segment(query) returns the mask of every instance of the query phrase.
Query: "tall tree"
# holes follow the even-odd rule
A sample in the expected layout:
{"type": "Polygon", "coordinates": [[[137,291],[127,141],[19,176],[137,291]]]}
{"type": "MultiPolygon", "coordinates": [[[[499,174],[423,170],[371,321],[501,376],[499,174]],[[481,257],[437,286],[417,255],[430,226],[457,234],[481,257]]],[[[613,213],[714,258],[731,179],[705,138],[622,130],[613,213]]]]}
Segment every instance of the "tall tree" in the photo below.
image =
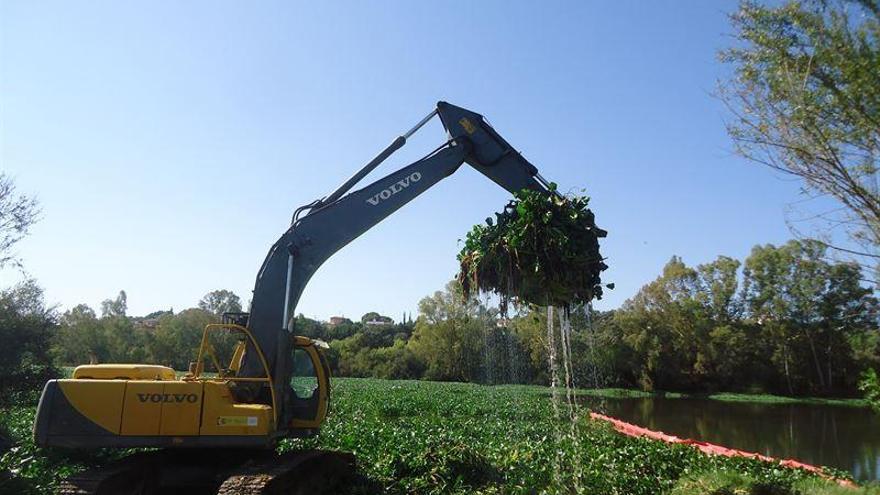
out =
{"type": "Polygon", "coordinates": [[[640,386],[646,389],[694,388],[710,373],[709,326],[702,306],[697,299],[700,283],[697,271],[687,265],[675,255],[664,267],[661,276],[641,289],[633,298],[627,300],[615,316],[615,322],[625,334],[625,340],[635,354],[640,386]]]}
{"type": "Polygon", "coordinates": [[[238,295],[231,291],[223,289],[212,291],[205,295],[198,303],[198,307],[203,310],[218,316],[228,312],[242,312],[241,300],[238,295]]]}
{"type": "MultiPolygon", "coordinates": [[[[216,315],[199,308],[191,308],[182,311],[175,315],[166,314],[161,317],[156,331],[153,346],[153,355],[157,363],[163,364],[179,370],[187,370],[190,362],[195,361],[205,325],[216,322],[216,315]]],[[[218,353],[225,357],[229,353],[218,348],[218,353]]],[[[216,339],[211,341],[217,348],[218,343],[216,339]]],[[[220,364],[226,365],[225,361],[220,364]]]]}
{"type": "Polygon", "coordinates": [[[16,188],[13,179],[0,170],[0,268],[6,265],[20,265],[20,260],[12,250],[15,244],[27,235],[30,228],[39,217],[39,207],[37,201],[33,198],[16,192],[16,188]]]}
{"type": "Polygon", "coordinates": [[[57,373],[49,354],[50,340],[55,323],[54,310],[45,306],[42,291],[33,280],[26,280],[13,287],[0,291],[0,341],[4,342],[4,356],[0,363],[0,404],[15,400],[14,394],[21,392],[31,392],[40,388],[47,379],[55,377],[57,373]]]}
{"type": "Polygon", "coordinates": [[[100,321],[93,310],[85,304],[80,304],[62,314],[59,327],[53,339],[52,352],[57,363],[64,365],[75,365],[93,362],[106,362],[111,359],[106,337],[100,321]]]}
{"type": "Polygon", "coordinates": [[[699,288],[696,298],[707,307],[712,317],[721,322],[729,322],[737,318],[742,308],[737,296],[739,284],[738,273],[741,263],[736,259],[725,256],[719,256],[716,260],[710,263],[698,265],[697,269],[699,288]]]}
{"type": "Polygon", "coordinates": [[[435,380],[478,381],[482,378],[483,350],[483,331],[485,323],[479,318],[480,306],[478,302],[472,299],[465,302],[460,284],[456,281],[450,281],[444,291],[437,291],[431,296],[422,299],[419,304],[419,315],[409,346],[417,358],[427,363],[426,378],[435,380]]]}
{"type": "Polygon", "coordinates": [[[863,331],[876,332],[877,319],[876,302],[870,291],[859,283],[859,267],[851,263],[830,263],[824,260],[826,246],[818,242],[794,240],[778,247],[772,245],[756,246],[745,262],[744,277],[744,294],[749,316],[764,329],[764,336],[774,347],[772,360],[778,366],[789,393],[830,393],[838,381],[854,382],[856,377],[847,375],[852,356],[851,341],[863,331]]]}
{"type": "Polygon", "coordinates": [[[842,226],[856,244],[856,249],[834,246],[830,237],[822,239],[823,243],[855,257],[868,266],[880,270],[880,192],[878,188],[878,168],[880,164],[880,4],[875,0],[843,0],[832,2],[821,0],[788,1],[768,6],[746,0],[731,17],[736,45],[720,54],[722,60],[734,66],[733,78],[721,84],[720,95],[736,116],[727,127],[739,153],[745,157],[802,180],[806,195],[833,197],[841,207],[811,215],[819,234],[842,226]]]}
{"type": "Polygon", "coordinates": [[[106,299],[101,304],[102,317],[110,317],[117,316],[122,317],[127,315],[127,293],[123,290],[120,291],[115,299],[106,299]]]}
{"type": "Polygon", "coordinates": [[[390,317],[382,315],[376,312],[368,312],[362,316],[360,321],[365,324],[369,322],[379,322],[390,325],[394,323],[394,320],[390,317]]]}

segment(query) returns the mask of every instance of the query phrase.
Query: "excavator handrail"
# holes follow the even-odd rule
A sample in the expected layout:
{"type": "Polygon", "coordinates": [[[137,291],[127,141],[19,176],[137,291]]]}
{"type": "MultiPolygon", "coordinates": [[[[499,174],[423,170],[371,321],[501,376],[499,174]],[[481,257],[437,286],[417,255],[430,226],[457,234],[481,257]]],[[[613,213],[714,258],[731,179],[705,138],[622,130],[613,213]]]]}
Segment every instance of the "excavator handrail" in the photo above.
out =
{"type": "MultiPolygon", "coordinates": [[[[268,363],[256,340],[252,334],[247,328],[240,325],[229,323],[214,323],[205,326],[197,357],[196,366],[192,376],[187,378],[188,380],[201,381],[250,382],[259,382],[268,383],[270,390],[273,414],[273,429],[277,431],[278,421],[278,412],[274,382],[269,371],[268,363]],[[203,363],[204,353],[210,344],[208,340],[208,336],[209,332],[223,329],[231,329],[244,333],[251,343],[253,349],[255,349],[266,375],[265,377],[248,377],[222,376],[222,369],[217,369],[220,376],[216,378],[200,376],[203,369],[203,363]]],[[[207,351],[212,353],[212,357],[216,365],[217,361],[212,352],[207,351]]]]}

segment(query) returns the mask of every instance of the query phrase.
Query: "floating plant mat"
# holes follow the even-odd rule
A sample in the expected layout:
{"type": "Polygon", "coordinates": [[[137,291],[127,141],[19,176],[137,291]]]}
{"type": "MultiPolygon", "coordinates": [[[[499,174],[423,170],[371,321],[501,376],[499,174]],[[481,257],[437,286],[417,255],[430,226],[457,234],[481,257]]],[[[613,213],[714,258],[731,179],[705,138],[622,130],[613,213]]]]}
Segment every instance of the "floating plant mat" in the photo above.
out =
{"type": "Polygon", "coordinates": [[[562,196],[555,193],[555,185],[551,184],[550,193],[528,190],[521,190],[494,219],[488,217],[485,224],[476,225],[467,235],[464,246],[458,255],[460,270],[458,277],[466,296],[479,292],[490,292],[500,295],[503,307],[510,301],[547,306],[569,307],[576,304],[585,304],[602,296],[600,273],[607,268],[599,251],[598,239],[606,236],[607,232],[596,226],[593,213],[587,208],[590,198],[583,196],[562,196]]]}

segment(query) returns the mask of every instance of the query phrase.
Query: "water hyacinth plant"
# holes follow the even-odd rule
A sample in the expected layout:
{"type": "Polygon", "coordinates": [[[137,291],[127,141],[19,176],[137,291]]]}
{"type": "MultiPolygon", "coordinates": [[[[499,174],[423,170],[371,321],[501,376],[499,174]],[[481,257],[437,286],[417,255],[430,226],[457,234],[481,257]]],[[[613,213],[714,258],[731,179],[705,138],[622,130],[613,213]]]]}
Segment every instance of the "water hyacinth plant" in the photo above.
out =
{"type": "Polygon", "coordinates": [[[458,255],[460,266],[458,277],[466,297],[478,292],[494,293],[500,296],[503,307],[510,301],[547,306],[568,307],[572,305],[589,303],[593,298],[600,299],[602,295],[601,272],[607,268],[599,251],[598,239],[606,236],[607,232],[596,226],[594,215],[588,207],[589,197],[573,195],[567,196],[556,194],[556,184],[551,184],[550,193],[528,190],[519,191],[500,213],[473,228],[467,235],[462,249],[458,255]]]}

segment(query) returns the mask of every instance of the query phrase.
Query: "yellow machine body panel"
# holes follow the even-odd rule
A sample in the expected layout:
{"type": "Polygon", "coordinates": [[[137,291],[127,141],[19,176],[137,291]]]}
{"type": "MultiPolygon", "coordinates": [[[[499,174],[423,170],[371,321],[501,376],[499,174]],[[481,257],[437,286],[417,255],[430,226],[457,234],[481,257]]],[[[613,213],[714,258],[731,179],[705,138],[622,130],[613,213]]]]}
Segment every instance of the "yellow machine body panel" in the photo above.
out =
{"type": "Polygon", "coordinates": [[[83,380],[66,380],[61,383],[66,397],[79,413],[113,433],[138,436],[149,435],[174,436],[215,435],[269,435],[272,430],[272,409],[269,405],[253,404],[235,404],[227,384],[223,382],[179,381],[101,381],[99,386],[82,386],[83,380]],[[116,389],[124,390],[124,399],[121,407],[106,407],[118,403],[115,396],[101,391],[107,389],[107,384],[116,384],[116,389]],[[101,407],[92,406],[103,403],[101,407]]]}
{"type": "Polygon", "coordinates": [[[126,385],[125,398],[123,408],[124,414],[121,429],[121,435],[158,435],[160,431],[162,403],[149,401],[150,398],[164,393],[164,381],[129,381],[126,385]]]}
{"type": "Polygon", "coordinates": [[[76,367],[72,377],[75,379],[96,379],[107,380],[114,379],[137,380],[174,380],[176,376],[173,369],[165,366],[140,364],[99,364],[95,365],[81,365],[76,367]]]}
{"type": "Polygon", "coordinates": [[[243,437],[240,445],[261,445],[269,442],[275,432],[273,409],[269,405],[235,403],[227,382],[210,380],[121,380],[66,379],[50,381],[39,408],[38,424],[34,432],[47,443],[65,446],[150,446],[154,445],[195,446],[214,445],[198,439],[208,437],[218,442],[237,443],[231,437],[243,437]]]}
{"type": "Polygon", "coordinates": [[[126,384],[126,380],[100,380],[80,379],[78,380],[59,380],[60,389],[66,399],[74,409],[94,423],[113,434],[119,434],[121,421],[123,400],[126,384]]]}
{"type": "MultiPolygon", "coordinates": [[[[202,404],[202,382],[171,381],[164,383],[163,393],[161,397],[161,408],[160,435],[172,435],[176,436],[199,435],[200,419],[200,412],[202,404]]],[[[159,398],[154,395],[150,395],[150,402],[159,398]]]]}
{"type": "Polygon", "coordinates": [[[259,404],[238,404],[234,402],[232,395],[226,383],[207,381],[204,385],[204,402],[202,410],[200,435],[269,435],[272,431],[273,414],[271,406],[259,404]]]}

